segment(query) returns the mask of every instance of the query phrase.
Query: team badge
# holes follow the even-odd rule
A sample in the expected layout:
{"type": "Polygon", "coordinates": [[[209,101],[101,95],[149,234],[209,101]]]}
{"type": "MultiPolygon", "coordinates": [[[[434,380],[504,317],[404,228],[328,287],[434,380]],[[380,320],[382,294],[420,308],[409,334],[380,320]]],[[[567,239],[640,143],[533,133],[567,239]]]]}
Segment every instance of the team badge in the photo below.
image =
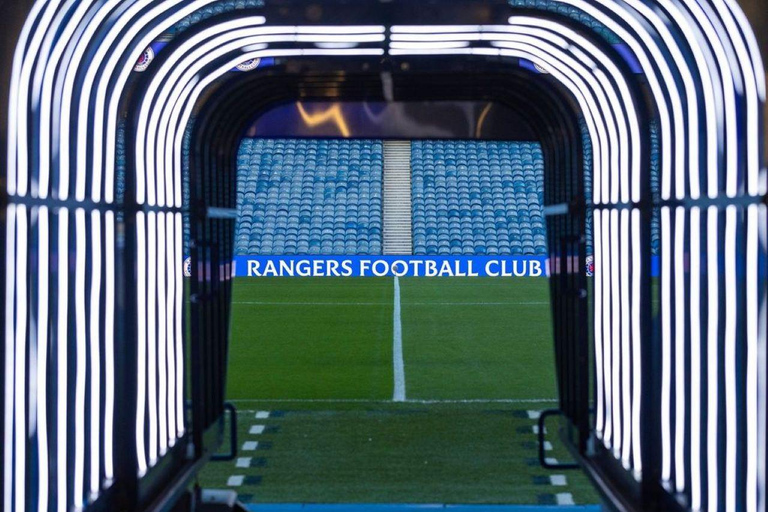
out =
{"type": "Polygon", "coordinates": [[[235,67],[240,71],[250,71],[257,68],[259,66],[261,59],[257,58],[255,59],[251,59],[244,62],[235,67]]]}
{"type": "Polygon", "coordinates": [[[592,277],[594,274],[595,267],[594,262],[594,257],[592,256],[587,256],[586,259],[586,273],[587,277],[592,277]]]}
{"type": "Polygon", "coordinates": [[[183,270],[185,278],[186,277],[191,277],[192,275],[192,262],[191,257],[185,258],[183,270]]]}
{"type": "Polygon", "coordinates": [[[549,74],[549,72],[541,66],[538,64],[534,63],[534,68],[539,72],[543,74],[549,74]]]}
{"type": "Polygon", "coordinates": [[[146,71],[151,63],[155,58],[155,54],[154,50],[150,47],[148,47],[141,56],[133,69],[137,72],[141,72],[146,71]]]}

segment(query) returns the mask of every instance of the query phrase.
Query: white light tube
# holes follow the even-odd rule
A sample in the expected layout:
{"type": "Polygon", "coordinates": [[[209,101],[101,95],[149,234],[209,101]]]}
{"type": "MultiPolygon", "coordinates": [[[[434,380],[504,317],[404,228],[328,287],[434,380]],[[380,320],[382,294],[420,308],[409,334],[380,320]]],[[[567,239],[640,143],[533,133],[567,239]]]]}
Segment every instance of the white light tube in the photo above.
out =
{"type": "MultiPolygon", "coordinates": [[[[39,0],[32,4],[31,10],[24,23],[14,50],[11,71],[8,106],[7,129],[7,158],[6,162],[7,184],[7,191],[10,196],[17,196],[17,185],[18,181],[17,168],[17,154],[18,130],[26,130],[26,124],[22,128],[17,124],[20,119],[18,112],[20,102],[19,94],[26,94],[29,88],[27,83],[22,84],[22,77],[23,63],[27,60],[25,56],[27,49],[30,35],[41,16],[44,6],[49,10],[55,10],[55,1],[47,2],[39,0]]],[[[11,496],[10,485],[5,485],[4,490],[5,510],[11,510],[11,496]]],[[[34,33],[37,35],[44,30],[48,22],[43,16],[43,20],[34,33]]],[[[26,99],[21,104],[26,105],[26,99]]],[[[6,473],[10,477],[11,473],[6,473]]]]}
{"type": "Polygon", "coordinates": [[[137,372],[136,446],[139,477],[143,476],[148,468],[146,454],[145,432],[146,388],[147,358],[146,354],[147,350],[147,256],[146,248],[147,240],[145,222],[145,215],[143,211],[138,211],[136,218],[137,254],[137,372]]]}
{"type": "Polygon", "coordinates": [[[690,380],[691,390],[691,419],[690,423],[691,439],[691,510],[698,511],[702,509],[702,487],[701,483],[702,471],[701,446],[702,432],[702,414],[701,409],[702,397],[701,378],[702,374],[701,351],[701,218],[701,209],[694,206],[691,210],[690,233],[690,325],[691,360],[690,380]]]}
{"type": "Polygon", "coordinates": [[[58,214],[58,244],[57,257],[58,261],[57,308],[56,316],[57,320],[56,354],[57,358],[57,412],[56,416],[57,432],[56,451],[57,505],[56,512],[68,512],[70,503],[67,499],[67,478],[68,474],[67,441],[69,429],[68,424],[68,343],[69,315],[68,311],[69,285],[69,212],[67,208],[60,208],[58,214]]]}
{"type": "Polygon", "coordinates": [[[92,210],[91,215],[91,266],[90,270],[91,280],[90,313],[89,321],[90,325],[90,379],[90,487],[89,485],[92,500],[99,495],[101,481],[101,442],[100,437],[102,429],[101,422],[101,339],[100,335],[101,317],[100,313],[101,301],[102,260],[101,215],[98,210],[92,210]]]}
{"type": "Polygon", "coordinates": [[[620,213],[620,271],[621,327],[621,400],[623,436],[622,443],[621,460],[626,469],[631,469],[632,425],[631,355],[630,348],[630,334],[631,321],[630,311],[631,307],[630,294],[630,211],[624,208],[620,213]]]}
{"type": "MultiPolygon", "coordinates": [[[[75,212],[76,227],[75,231],[76,241],[75,296],[76,344],[75,399],[75,406],[74,410],[80,413],[85,410],[85,392],[86,378],[88,371],[86,358],[87,346],[87,334],[85,305],[86,257],[86,226],[85,211],[79,207],[75,212]]],[[[85,502],[84,490],[85,440],[85,429],[75,429],[73,485],[72,490],[75,507],[82,507],[85,502]]]]}
{"type": "Polygon", "coordinates": [[[168,369],[166,356],[167,342],[166,335],[167,319],[166,300],[167,302],[165,269],[167,264],[166,245],[166,224],[164,212],[158,212],[157,217],[157,257],[154,261],[157,271],[157,299],[158,303],[157,314],[157,345],[158,403],[159,457],[164,456],[167,450],[167,405],[166,401],[167,395],[167,389],[168,369]]]}
{"type": "Polygon", "coordinates": [[[760,298],[758,289],[759,277],[759,206],[752,205],[747,208],[747,237],[746,260],[746,309],[747,343],[746,374],[746,408],[747,452],[746,477],[747,487],[746,506],[748,511],[758,511],[758,490],[761,484],[758,477],[758,461],[760,445],[758,434],[760,421],[758,415],[759,408],[758,397],[761,391],[759,387],[758,370],[758,363],[760,359],[759,332],[760,327],[758,306],[760,298]]]}
{"type": "Polygon", "coordinates": [[[737,449],[738,442],[737,393],[736,356],[738,320],[737,303],[737,244],[738,207],[729,205],[726,209],[726,221],[724,238],[725,246],[725,268],[724,272],[725,284],[725,327],[724,350],[724,364],[726,369],[724,376],[726,435],[725,482],[725,504],[727,510],[735,510],[737,501],[737,468],[738,464],[737,449]]]}
{"type": "Polygon", "coordinates": [[[635,478],[639,480],[642,475],[641,415],[642,409],[642,346],[643,342],[641,329],[642,321],[641,285],[642,269],[641,236],[641,213],[639,209],[632,209],[632,216],[632,360],[632,435],[632,463],[635,478]]]}
{"type": "Polygon", "coordinates": [[[6,278],[5,301],[5,310],[4,395],[4,428],[3,432],[4,446],[3,495],[4,510],[16,510],[13,506],[14,476],[14,414],[15,350],[14,311],[15,283],[15,250],[16,206],[12,203],[7,206],[6,229],[6,249],[5,274],[6,278]]]}
{"type": "Polygon", "coordinates": [[[147,213],[147,230],[148,234],[147,243],[148,248],[147,255],[147,367],[148,374],[147,385],[148,409],[148,459],[150,467],[154,466],[158,459],[158,421],[157,400],[158,396],[157,383],[158,372],[157,357],[157,290],[158,286],[157,273],[157,215],[153,210],[147,213]]]}
{"type": "MultiPolygon", "coordinates": [[[[176,309],[175,322],[176,334],[175,339],[176,347],[175,351],[176,359],[176,384],[175,388],[176,394],[175,402],[176,410],[176,435],[180,437],[185,432],[184,421],[184,378],[185,374],[184,359],[183,303],[184,295],[184,278],[183,269],[184,263],[182,258],[178,257],[175,261],[176,283],[175,305],[176,309]]],[[[180,256],[183,256],[182,244],[183,228],[183,215],[177,212],[175,216],[176,227],[175,232],[175,246],[180,256]]]]}
{"type": "Polygon", "coordinates": [[[175,330],[176,321],[175,316],[176,273],[176,267],[178,260],[183,260],[182,251],[176,251],[174,225],[175,213],[166,213],[166,231],[164,240],[166,245],[166,270],[168,282],[165,307],[166,312],[166,320],[165,324],[166,332],[168,374],[167,383],[167,392],[164,398],[166,405],[164,412],[167,417],[167,425],[165,430],[161,432],[162,437],[166,439],[170,447],[174,447],[176,440],[176,408],[175,399],[176,395],[175,330]]]}
{"type": "Polygon", "coordinates": [[[16,304],[15,339],[14,373],[15,381],[14,387],[15,449],[14,503],[16,512],[23,512],[26,508],[26,465],[27,453],[26,449],[27,431],[26,398],[26,381],[28,312],[27,308],[28,296],[27,282],[28,276],[28,229],[27,208],[23,205],[17,205],[16,220],[16,247],[17,251],[15,272],[16,276],[15,295],[16,304]]]}
{"type": "Polygon", "coordinates": [[[670,239],[671,235],[671,213],[669,207],[661,207],[661,214],[661,315],[662,364],[661,395],[661,410],[662,476],[662,480],[666,483],[670,482],[672,469],[671,460],[672,441],[671,426],[671,403],[672,343],[671,318],[672,312],[671,295],[672,279],[671,259],[672,251],[670,239]]]}
{"type": "Polygon", "coordinates": [[[686,355],[685,341],[686,331],[685,262],[685,208],[680,206],[675,209],[674,236],[675,243],[674,252],[675,329],[674,333],[675,345],[674,352],[675,374],[675,430],[674,449],[675,487],[678,492],[684,492],[686,488],[686,453],[685,449],[686,439],[686,387],[687,377],[685,369],[686,355]]]}
{"type": "Polygon", "coordinates": [[[707,510],[717,512],[719,504],[719,494],[718,490],[720,474],[719,463],[719,435],[718,428],[719,412],[718,408],[719,398],[719,291],[719,273],[718,208],[713,206],[708,208],[707,235],[707,272],[708,276],[707,293],[708,302],[707,353],[707,393],[708,397],[707,414],[707,510]]]}
{"type": "Polygon", "coordinates": [[[602,233],[601,210],[596,208],[593,212],[594,266],[594,339],[595,361],[595,373],[597,408],[595,429],[598,437],[602,438],[605,425],[605,399],[603,387],[603,350],[602,311],[603,307],[602,286],[603,275],[602,264],[602,233]]]}
{"type": "Polygon", "coordinates": [[[49,304],[49,276],[50,272],[49,263],[49,207],[43,206],[38,209],[38,299],[37,338],[37,381],[36,386],[37,400],[38,472],[38,510],[43,511],[48,510],[49,490],[49,477],[48,462],[50,456],[48,442],[48,422],[47,399],[49,304]]]}
{"type": "Polygon", "coordinates": [[[105,249],[106,253],[105,266],[105,309],[104,348],[105,370],[104,374],[105,386],[104,425],[104,472],[107,486],[111,484],[114,477],[113,455],[114,449],[113,440],[115,393],[115,366],[114,343],[115,328],[114,324],[115,302],[115,216],[113,211],[106,211],[105,216],[105,249]]]}

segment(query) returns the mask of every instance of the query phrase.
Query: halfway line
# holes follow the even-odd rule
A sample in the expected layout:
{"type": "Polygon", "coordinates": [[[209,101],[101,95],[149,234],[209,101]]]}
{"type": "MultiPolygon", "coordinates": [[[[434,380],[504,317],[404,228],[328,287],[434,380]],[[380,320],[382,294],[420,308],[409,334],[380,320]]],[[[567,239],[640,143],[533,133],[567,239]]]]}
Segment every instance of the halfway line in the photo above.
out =
{"type": "Polygon", "coordinates": [[[394,278],[394,300],[393,323],[393,355],[394,377],[394,383],[393,402],[403,402],[406,398],[404,365],[402,341],[401,308],[399,279],[396,275],[394,278]]]}

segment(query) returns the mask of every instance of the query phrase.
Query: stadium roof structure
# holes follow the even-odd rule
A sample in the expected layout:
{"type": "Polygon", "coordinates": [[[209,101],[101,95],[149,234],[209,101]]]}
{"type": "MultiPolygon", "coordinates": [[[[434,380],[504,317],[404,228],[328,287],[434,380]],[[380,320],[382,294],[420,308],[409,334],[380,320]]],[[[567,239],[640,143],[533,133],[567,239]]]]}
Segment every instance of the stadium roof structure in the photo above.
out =
{"type": "Polygon", "coordinates": [[[2,73],[2,123],[6,164],[2,171],[4,288],[3,493],[4,510],[167,509],[185,490],[191,478],[221,444],[230,292],[236,146],[248,122],[271,104],[288,99],[492,98],[522,113],[541,137],[547,164],[546,190],[560,408],[571,423],[566,437],[604,495],[619,509],[766,510],[766,178],[761,111],[765,98],[763,67],[752,31],[734,0],[570,0],[413,2],[333,1],[222,2],[214,0],[40,0],[7,6],[2,73]],[[182,215],[192,217],[192,338],[187,359],[183,318],[182,215]],[[661,212],[662,274],[657,287],[650,278],[649,223],[654,209],[661,212]],[[586,123],[594,152],[592,197],[584,197],[580,120],[586,123]],[[193,113],[190,204],[182,198],[182,139],[193,113]],[[591,292],[583,273],[586,222],[593,223],[596,274],[591,292]],[[649,120],[660,126],[660,184],[651,185],[649,120]],[[128,120],[126,176],[116,174],[118,122],[128,120]],[[152,42],[167,42],[140,74],[133,69],[152,42]],[[274,64],[245,73],[231,70],[256,59],[272,59],[274,64]],[[661,302],[658,327],[652,318],[655,299],[661,302]],[[191,403],[183,403],[186,383],[191,382],[191,403]],[[114,200],[119,187],[126,188],[125,201],[114,200]]]}

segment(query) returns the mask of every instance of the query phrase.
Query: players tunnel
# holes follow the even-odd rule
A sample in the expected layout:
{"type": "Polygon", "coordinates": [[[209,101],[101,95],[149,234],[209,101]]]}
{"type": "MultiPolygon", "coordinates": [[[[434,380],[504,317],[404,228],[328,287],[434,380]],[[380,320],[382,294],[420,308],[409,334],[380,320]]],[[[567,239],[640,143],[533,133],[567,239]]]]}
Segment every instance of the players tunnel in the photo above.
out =
{"type": "Polygon", "coordinates": [[[545,195],[560,410],[570,422],[563,435],[608,502],[625,510],[765,510],[765,427],[766,231],[762,63],[751,31],[737,6],[722,0],[595,3],[579,0],[432,3],[415,7],[407,2],[278,2],[249,6],[210,1],[21,2],[9,10],[11,44],[4,45],[2,126],[5,138],[3,231],[4,289],[3,497],[5,510],[164,509],[180,499],[190,480],[221,443],[231,284],[237,145],[249,120],[276,102],[301,99],[485,99],[514,109],[540,137],[546,161],[545,195]],[[183,313],[182,218],[191,217],[192,311],[183,313]],[[133,64],[149,44],[164,34],[171,40],[143,75],[132,74],[133,64]],[[189,203],[182,195],[182,142],[193,113],[189,203]],[[275,58],[276,66],[244,74],[228,73],[237,64],[260,58],[275,58]],[[650,225],[659,218],[660,276],[654,279],[650,225]],[[589,226],[594,240],[595,278],[590,283],[584,275],[589,226]],[[126,170],[118,172],[118,126],[126,120],[126,170]],[[583,127],[593,151],[590,170],[584,171],[583,127]],[[194,14],[209,3],[214,8],[206,17],[194,14]],[[533,73],[525,61],[547,71],[533,73]],[[193,325],[186,343],[185,323],[193,325]]]}

